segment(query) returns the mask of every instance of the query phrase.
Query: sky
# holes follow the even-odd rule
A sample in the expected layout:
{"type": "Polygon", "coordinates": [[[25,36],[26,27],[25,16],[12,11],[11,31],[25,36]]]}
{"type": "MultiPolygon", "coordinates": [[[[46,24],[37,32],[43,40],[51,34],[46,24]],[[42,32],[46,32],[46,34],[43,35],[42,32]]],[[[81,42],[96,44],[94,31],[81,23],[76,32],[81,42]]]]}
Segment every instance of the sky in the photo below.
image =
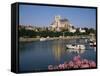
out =
{"type": "Polygon", "coordinates": [[[50,24],[54,21],[54,17],[58,15],[60,15],[62,19],[65,18],[67,18],[73,26],[78,27],[84,27],[95,28],[96,24],[96,9],[92,8],[84,8],[68,7],[61,7],[45,6],[29,5],[20,5],[19,8],[19,24],[22,25],[29,25],[41,27],[46,26],[46,27],[50,26],[50,24]]]}

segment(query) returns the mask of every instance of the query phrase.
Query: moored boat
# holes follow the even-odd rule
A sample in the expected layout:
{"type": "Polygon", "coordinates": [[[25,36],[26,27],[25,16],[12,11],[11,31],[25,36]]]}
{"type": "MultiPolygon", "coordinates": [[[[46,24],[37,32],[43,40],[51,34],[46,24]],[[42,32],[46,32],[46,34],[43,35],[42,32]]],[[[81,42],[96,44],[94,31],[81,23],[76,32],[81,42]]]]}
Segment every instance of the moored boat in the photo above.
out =
{"type": "Polygon", "coordinates": [[[46,41],[46,38],[42,38],[44,37],[40,38],[40,41],[46,41]]]}
{"type": "Polygon", "coordinates": [[[66,48],[71,49],[81,50],[85,49],[85,45],[79,44],[70,44],[66,45],[66,48]]]}
{"type": "Polygon", "coordinates": [[[90,43],[89,43],[91,47],[96,47],[96,42],[90,41],[90,43]]]}

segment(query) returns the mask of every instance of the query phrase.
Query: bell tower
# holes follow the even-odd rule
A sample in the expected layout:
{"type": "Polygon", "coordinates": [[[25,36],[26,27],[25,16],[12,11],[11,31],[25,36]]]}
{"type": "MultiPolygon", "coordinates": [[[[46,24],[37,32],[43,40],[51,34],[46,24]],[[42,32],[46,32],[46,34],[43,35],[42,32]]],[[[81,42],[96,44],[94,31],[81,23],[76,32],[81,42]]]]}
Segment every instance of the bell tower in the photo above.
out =
{"type": "Polygon", "coordinates": [[[57,16],[55,16],[55,22],[59,22],[59,21],[61,18],[59,15],[57,16]]]}
{"type": "Polygon", "coordinates": [[[60,19],[62,18],[58,15],[59,16],[55,16],[55,20],[56,28],[59,28],[60,24],[60,19]]]}

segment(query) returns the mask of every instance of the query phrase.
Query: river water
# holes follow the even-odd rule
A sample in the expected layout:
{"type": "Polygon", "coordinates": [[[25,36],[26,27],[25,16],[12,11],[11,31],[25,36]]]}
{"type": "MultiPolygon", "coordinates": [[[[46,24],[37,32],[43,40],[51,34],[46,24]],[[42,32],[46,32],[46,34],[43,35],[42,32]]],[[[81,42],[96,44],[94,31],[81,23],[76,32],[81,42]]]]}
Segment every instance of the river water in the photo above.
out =
{"type": "Polygon", "coordinates": [[[79,55],[80,55],[82,59],[86,59],[95,61],[96,63],[96,49],[92,47],[90,47],[88,41],[85,42],[83,39],[73,39],[71,40],[51,40],[41,41],[25,42],[20,42],[19,45],[19,65],[20,71],[37,71],[48,70],[48,65],[58,65],[64,63],[65,61],[69,61],[73,59],[74,56],[79,55]],[[69,44],[73,44],[75,43],[81,44],[79,43],[81,43],[85,45],[86,49],[81,51],[80,53],[70,52],[71,51],[70,49],[68,50],[66,49],[66,45],[69,44]]]}

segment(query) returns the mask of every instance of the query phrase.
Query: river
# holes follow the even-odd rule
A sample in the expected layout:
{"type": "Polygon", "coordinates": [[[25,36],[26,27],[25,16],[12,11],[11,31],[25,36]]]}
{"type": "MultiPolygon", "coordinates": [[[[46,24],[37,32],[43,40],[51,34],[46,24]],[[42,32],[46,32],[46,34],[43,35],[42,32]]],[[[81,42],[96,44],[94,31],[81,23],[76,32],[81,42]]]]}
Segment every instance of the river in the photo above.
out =
{"type": "Polygon", "coordinates": [[[19,42],[19,65],[20,71],[37,71],[48,70],[48,65],[58,65],[64,63],[65,61],[69,61],[72,60],[73,57],[77,55],[80,55],[81,57],[82,58],[95,61],[96,63],[96,49],[92,47],[89,46],[89,43],[84,41],[84,39],[82,42],[82,39],[76,39],[78,40],[73,39],[69,40],[64,40],[60,39],[62,40],[53,40],[39,41],[23,42],[19,42]],[[80,43],[79,41],[81,40],[82,44],[84,44],[86,47],[86,49],[79,53],[68,52],[68,50],[66,50],[66,45],[69,44],[80,43]]]}

